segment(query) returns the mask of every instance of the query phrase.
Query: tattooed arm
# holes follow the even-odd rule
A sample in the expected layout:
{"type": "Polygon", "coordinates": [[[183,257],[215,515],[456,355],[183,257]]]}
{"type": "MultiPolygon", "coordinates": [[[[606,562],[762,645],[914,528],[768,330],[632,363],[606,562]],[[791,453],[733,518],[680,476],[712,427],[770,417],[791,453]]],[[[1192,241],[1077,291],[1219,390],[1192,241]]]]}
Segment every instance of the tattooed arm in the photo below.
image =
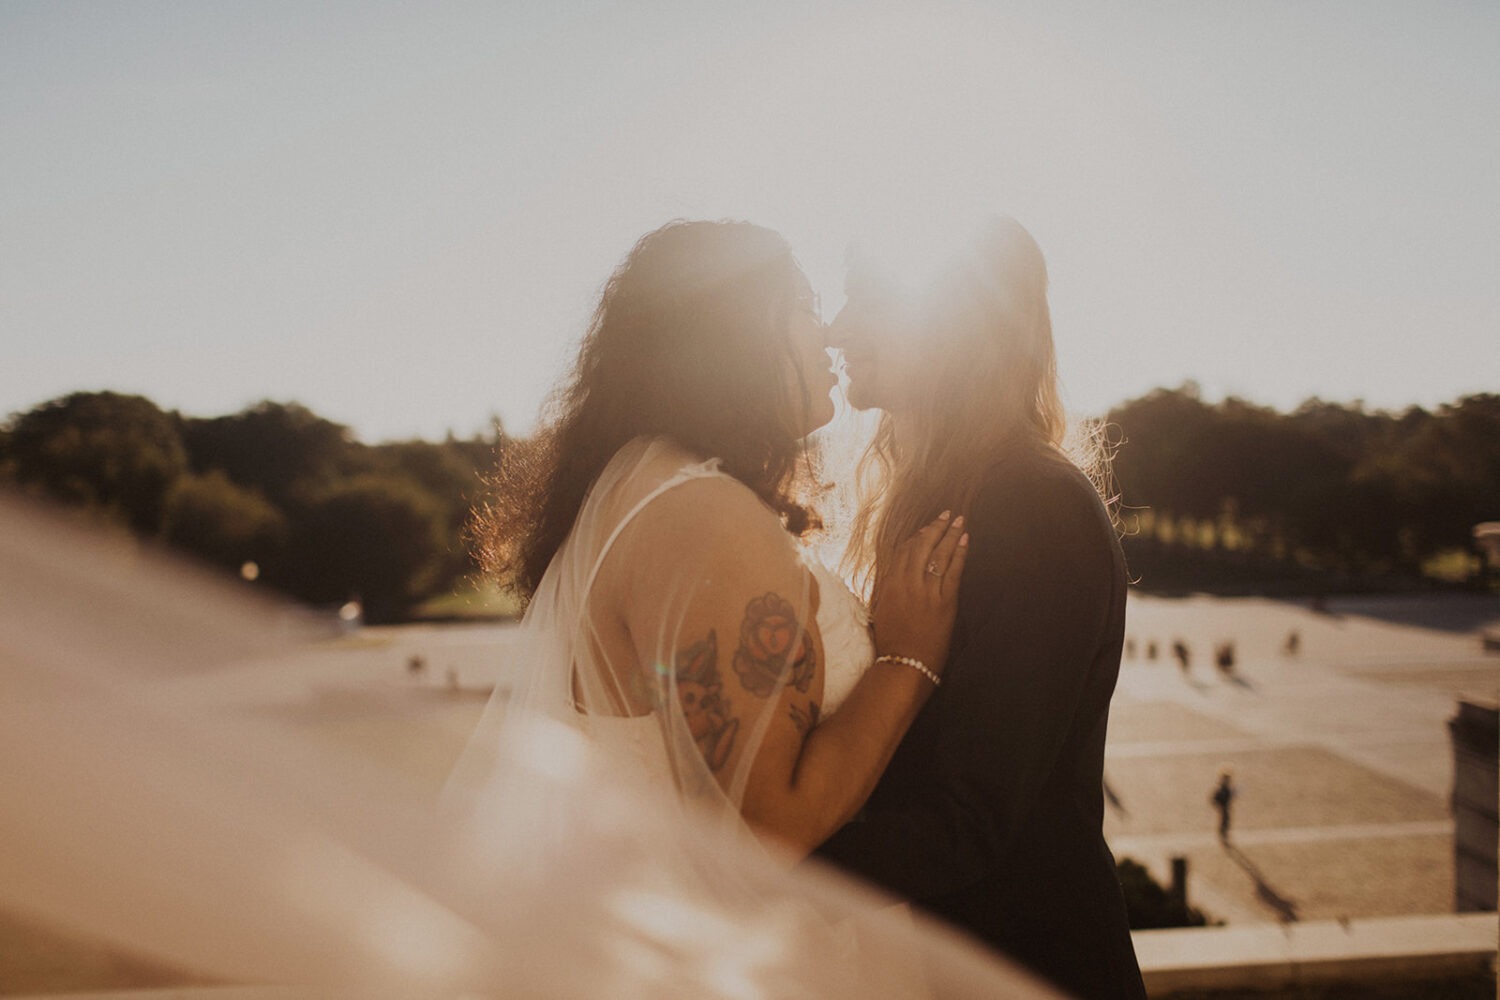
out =
{"type": "MultiPolygon", "coordinates": [[[[695,536],[697,547],[677,546],[672,552],[688,552],[689,572],[676,565],[642,570],[623,614],[642,663],[670,661],[677,702],[700,755],[722,787],[731,794],[742,788],[739,806],[746,820],[762,837],[803,855],[848,821],[863,804],[933,686],[920,673],[904,665],[883,663],[868,670],[837,712],[821,717],[823,670],[821,641],[815,623],[817,588],[779,524],[757,503],[741,523],[695,536]],[[674,592],[674,586],[662,586],[662,578],[692,579],[691,594],[664,616],[674,624],[663,630],[663,609],[642,596],[674,592]],[[664,630],[672,634],[670,658],[654,647],[664,630]]],[[[888,641],[879,651],[925,658],[939,670],[949,631],[929,605],[898,588],[892,602],[910,605],[906,626],[887,614],[888,641]]],[[[939,551],[947,524],[927,532],[922,565],[936,553],[947,563],[957,548],[956,532],[939,551]]],[[[883,636],[877,621],[877,647],[883,636]]]]}
{"type": "Polygon", "coordinates": [[[675,658],[675,679],[678,696],[689,731],[709,768],[716,773],[722,771],[734,748],[741,720],[734,712],[732,699],[723,692],[723,684],[718,665],[718,650],[716,633],[711,629],[706,638],[677,651],[675,658]]]}

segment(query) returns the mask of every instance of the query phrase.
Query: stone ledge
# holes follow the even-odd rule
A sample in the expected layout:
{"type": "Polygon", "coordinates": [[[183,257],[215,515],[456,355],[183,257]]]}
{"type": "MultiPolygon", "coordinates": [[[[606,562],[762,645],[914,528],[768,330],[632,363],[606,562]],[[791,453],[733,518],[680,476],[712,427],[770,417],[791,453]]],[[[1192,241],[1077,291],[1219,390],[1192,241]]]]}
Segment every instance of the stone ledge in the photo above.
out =
{"type": "Polygon", "coordinates": [[[1161,996],[1185,990],[1280,989],[1300,984],[1333,982],[1356,983],[1457,975],[1494,969],[1500,925],[1495,913],[1364,918],[1346,923],[1332,921],[1135,931],[1133,938],[1149,995],[1161,996]]]}

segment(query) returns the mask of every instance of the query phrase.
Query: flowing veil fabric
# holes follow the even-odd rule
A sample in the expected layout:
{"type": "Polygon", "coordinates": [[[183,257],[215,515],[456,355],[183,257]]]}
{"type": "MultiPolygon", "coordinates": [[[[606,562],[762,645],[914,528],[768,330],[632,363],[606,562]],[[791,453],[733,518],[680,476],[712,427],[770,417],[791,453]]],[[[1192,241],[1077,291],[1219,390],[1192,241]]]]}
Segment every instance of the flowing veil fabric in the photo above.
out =
{"type": "MultiPolygon", "coordinates": [[[[893,997],[907,994],[890,969],[922,967],[935,994],[944,996],[1049,995],[1008,967],[933,924],[869,919],[857,952],[844,932],[849,914],[871,911],[880,902],[825,871],[788,868],[725,829],[736,783],[698,784],[690,767],[676,779],[703,798],[656,795],[616,760],[601,759],[577,708],[639,704],[640,692],[594,688],[586,670],[564,681],[529,667],[517,701],[546,711],[494,705],[439,808],[433,795],[370,760],[336,753],[223,697],[210,712],[173,695],[184,685],[211,687],[320,636],[304,617],[115,539],[99,537],[13,500],[0,500],[0,910],[183,969],[197,982],[262,986],[276,997],[893,997]]],[[[639,559],[643,551],[638,516],[600,521],[598,542],[567,553],[576,569],[608,552],[639,559]]],[[[620,476],[619,511],[629,511],[676,472],[646,485],[651,476],[620,476]]],[[[679,745],[699,746],[669,711],[653,724],[679,745]]],[[[551,613],[565,615],[580,592],[568,585],[551,592],[551,613]]],[[[706,464],[686,477],[711,490],[725,485],[706,464]]],[[[693,497],[692,483],[678,482],[650,501],[693,497]]],[[[644,573],[675,587],[669,560],[644,573]]],[[[207,984],[179,995],[221,995],[207,984]]]]}

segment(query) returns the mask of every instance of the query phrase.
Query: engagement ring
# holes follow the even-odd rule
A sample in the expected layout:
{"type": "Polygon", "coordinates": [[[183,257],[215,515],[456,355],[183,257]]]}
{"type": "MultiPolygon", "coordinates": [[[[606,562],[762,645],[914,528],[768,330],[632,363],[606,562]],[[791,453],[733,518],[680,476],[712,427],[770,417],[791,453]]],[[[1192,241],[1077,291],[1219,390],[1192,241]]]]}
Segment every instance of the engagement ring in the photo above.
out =
{"type": "Polygon", "coordinates": [[[942,573],[938,570],[936,562],[929,562],[926,568],[927,573],[936,576],[942,576],[942,573]]]}

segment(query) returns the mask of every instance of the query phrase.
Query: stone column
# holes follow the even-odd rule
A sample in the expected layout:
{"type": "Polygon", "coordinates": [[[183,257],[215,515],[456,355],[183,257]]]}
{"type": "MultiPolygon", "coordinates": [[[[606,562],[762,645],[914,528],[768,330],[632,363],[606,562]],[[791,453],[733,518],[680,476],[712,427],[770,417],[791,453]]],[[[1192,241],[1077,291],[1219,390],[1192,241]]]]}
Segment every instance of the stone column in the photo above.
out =
{"type": "MultiPolygon", "coordinates": [[[[1473,536],[1493,569],[1500,572],[1500,521],[1478,523],[1473,529],[1473,536]]],[[[1485,649],[1500,649],[1500,623],[1484,629],[1482,633],[1482,641],[1485,649]]]]}
{"type": "Polygon", "coordinates": [[[1457,912],[1495,911],[1497,904],[1497,854],[1500,850],[1500,782],[1497,778],[1497,760],[1500,756],[1500,714],[1495,706],[1459,701],[1457,714],[1449,723],[1455,766],[1451,805],[1454,817],[1455,883],[1455,908],[1457,912]]]}

